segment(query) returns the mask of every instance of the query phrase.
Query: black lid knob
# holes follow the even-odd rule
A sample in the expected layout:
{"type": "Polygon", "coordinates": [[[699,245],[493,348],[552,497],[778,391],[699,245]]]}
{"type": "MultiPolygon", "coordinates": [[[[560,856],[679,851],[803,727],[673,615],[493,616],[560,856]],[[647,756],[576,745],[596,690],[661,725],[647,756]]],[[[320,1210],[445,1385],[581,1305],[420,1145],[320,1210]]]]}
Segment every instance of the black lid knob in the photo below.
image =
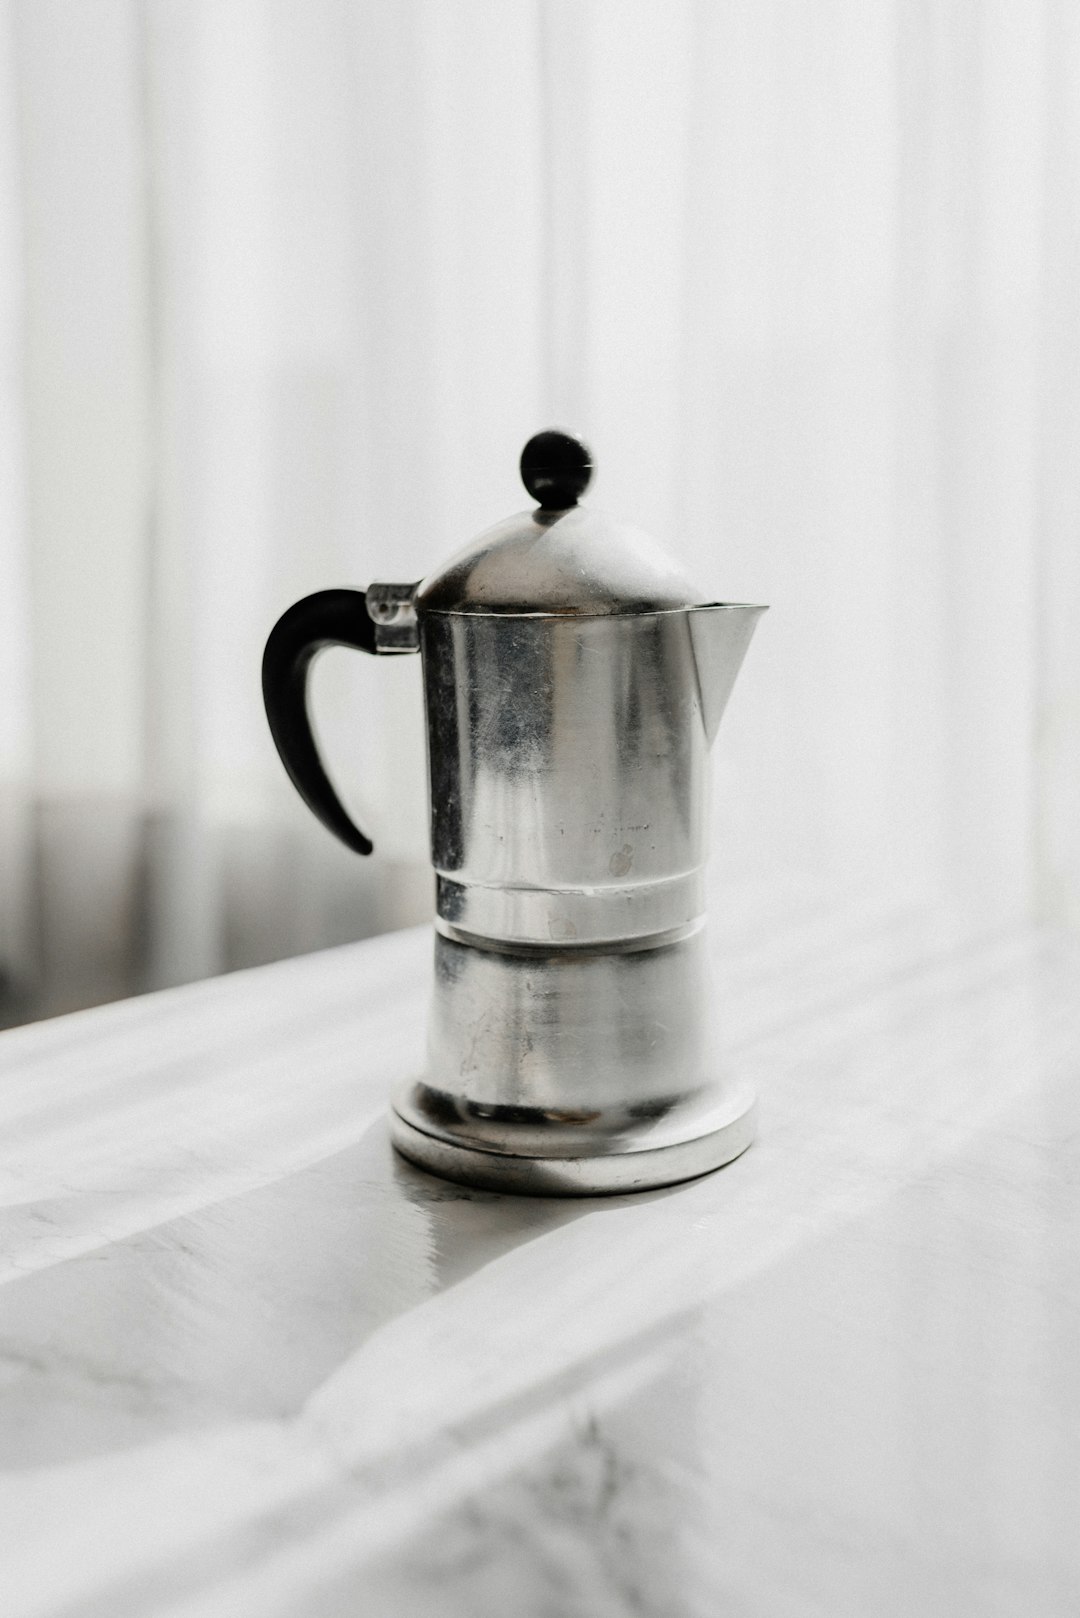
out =
{"type": "Polygon", "coordinates": [[[553,429],[538,433],[527,442],[521,455],[520,470],[525,487],[542,509],[550,511],[566,510],[574,506],[589,484],[593,468],[592,455],[583,442],[568,433],[553,429]]]}

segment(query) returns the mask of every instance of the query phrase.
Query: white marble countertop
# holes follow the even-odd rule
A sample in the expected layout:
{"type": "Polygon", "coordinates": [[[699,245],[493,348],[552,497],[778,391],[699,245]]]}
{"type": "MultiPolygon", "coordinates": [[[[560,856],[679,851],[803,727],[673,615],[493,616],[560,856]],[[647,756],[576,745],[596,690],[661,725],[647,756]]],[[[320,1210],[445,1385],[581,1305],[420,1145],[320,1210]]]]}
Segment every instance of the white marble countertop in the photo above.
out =
{"type": "Polygon", "coordinates": [[[730,1046],[760,1088],[761,1141],[732,1166],[678,1190],[600,1202],[502,1198],[437,1182],[393,1157],[383,1123],[388,1084],[419,1061],[430,940],[406,933],[0,1035],[2,1279],[0,1290],[0,1612],[4,1618],[127,1618],[142,1614],[372,1618],[676,1618],[1071,1615],[1080,1610],[1080,968],[1076,945],[1027,932],[962,946],[948,924],[918,916],[807,918],[727,939],[722,967],[730,1046]]]}

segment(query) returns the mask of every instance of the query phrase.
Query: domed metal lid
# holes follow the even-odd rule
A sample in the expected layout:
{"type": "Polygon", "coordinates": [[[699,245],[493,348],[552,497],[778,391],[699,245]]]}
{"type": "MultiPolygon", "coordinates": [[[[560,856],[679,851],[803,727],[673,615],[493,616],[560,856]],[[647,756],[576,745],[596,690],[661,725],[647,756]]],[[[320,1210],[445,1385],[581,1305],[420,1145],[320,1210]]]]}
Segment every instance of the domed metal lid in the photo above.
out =
{"type": "Polygon", "coordinates": [[[521,455],[521,474],[528,492],[539,502],[537,510],[512,516],[482,534],[418,587],[415,600],[418,611],[585,616],[658,612],[697,605],[701,598],[689,578],[642,531],[576,504],[592,475],[592,458],[583,442],[553,429],[532,437],[521,455]]]}

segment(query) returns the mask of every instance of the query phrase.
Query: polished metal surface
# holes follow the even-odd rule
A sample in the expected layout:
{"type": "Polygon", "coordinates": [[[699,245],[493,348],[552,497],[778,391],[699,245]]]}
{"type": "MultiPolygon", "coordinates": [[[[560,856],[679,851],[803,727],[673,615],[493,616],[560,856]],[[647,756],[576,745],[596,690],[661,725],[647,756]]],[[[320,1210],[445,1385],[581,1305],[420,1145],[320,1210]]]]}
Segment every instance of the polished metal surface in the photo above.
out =
{"type": "Polygon", "coordinates": [[[566,511],[525,511],[487,530],[418,587],[417,602],[419,612],[543,613],[574,616],[662,611],[691,605],[701,598],[693,583],[647,535],[592,508],[576,506],[566,511]]]}
{"type": "Polygon", "coordinates": [[[704,912],[704,872],[695,870],[668,878],[636,884],[561,888],[500,887],[458,882],[439,874],[436,885],[437,928],[446,936],[480,941],[487,946],[537,944],[572,946],[601,945],[610,950],[630,950],[672,940],[694,925],[704,912]]]}
{"type": "MultiPolygon", "coordinates": [[[[435,935],[434,984],[429,1018],[425,1085],[430,1092],[460,1099],[465,1131],[479,1143],[509,1149],[546,1148],[546,1155],[575,1155],[648,1124],[650,1136],[667,1132],[672,1115],[717,1079],[719,1064],[705,931],[701,926],[689,938],[656,949],[625,952],[555,950],[527,955],[490,951],[435,935]]],[[[423,1113],[458,1135],[442,1100],[435,1111],[423,1113]]]]}
{"type": "Polygon", "coordinates": [[[419,632],[415,602],[417,584],[373,583],[365,593],[365,602],[368,614],[375,626],[375,651],[380,654],[403,654],[419,650],[419,632]]]}
{"type": "Polygon", "coordinates": [[[618,616],[576,617],[419,611],[428,723],[432,858],[439,878],[438,911],[444,921],[462,932],[512,943],[581,944],[646,939],[686,925],[702,915],[702,870],[707,856],[708,778],[707,708],[717,718],[734,680],[760,607],[717,606],[618,616]]]}
{"type": "Polygon", "coordinates": [[[542,1196],[596,1196],[624,1194],[678,1184],[711,1172],[738,1158],[753,1142],[756,1127],[754,1098],[747,1086],[724,1094],[707,1113],[703,1110],[684,1141],[663,1146],[627,1147],[607,1155],[575,1158],[511,1155],[471,1146],[460,1140],[449,1141],[414,1125],[401,1109],[392,1108],[390,1122],[391,1141],[400,1153],[416,1165],[444,1178],[498,1192],[542,1196]]]}
{"type": "Polygon", "coordinates": [[[394,1096],[394,1141],[414,1160],[443,1173],[455,1153],[466,1153],[460,1176],[516,1190],[581,1194],[641,1188],[686,1179],[728,1161],[751,1144],[754,1097],[727,1077],[720,1052],[705,931],[701,924],[689,936],[661,947],[620,952],[559,950],[521,954],[483,949],[437,935],[425,1073],[394,1096]]]}

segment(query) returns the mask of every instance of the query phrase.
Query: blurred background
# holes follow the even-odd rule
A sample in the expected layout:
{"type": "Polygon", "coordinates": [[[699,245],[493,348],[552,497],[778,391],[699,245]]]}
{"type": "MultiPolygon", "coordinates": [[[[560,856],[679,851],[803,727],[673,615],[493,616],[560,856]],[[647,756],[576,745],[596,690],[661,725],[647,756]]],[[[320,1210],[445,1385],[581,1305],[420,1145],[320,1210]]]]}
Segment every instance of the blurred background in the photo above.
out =
{"type": "Polygon", "coordinates": [[[949,906],[971,930],[1080,918],[1080,8],[1059,0],[173,0],[2,0],[0,26],[0,1020],[16,1022],[409,924],[430,914],[419,662],[327,653],[314,674],[315,704],[333,773],[377,846],[367,862],[336,846],[294,796],[270,744],[258,692],[261,645],[279,612],[315,588],[420,577],[486,525],[527,504],[515,467],[524,439],[554,422],[583,433],[599,463],[590,500],[653,531],[701,580],[702,597],[771,602],[721,731],[716,782],[715,890],[774,919],[805,905],[949,906]]]}

